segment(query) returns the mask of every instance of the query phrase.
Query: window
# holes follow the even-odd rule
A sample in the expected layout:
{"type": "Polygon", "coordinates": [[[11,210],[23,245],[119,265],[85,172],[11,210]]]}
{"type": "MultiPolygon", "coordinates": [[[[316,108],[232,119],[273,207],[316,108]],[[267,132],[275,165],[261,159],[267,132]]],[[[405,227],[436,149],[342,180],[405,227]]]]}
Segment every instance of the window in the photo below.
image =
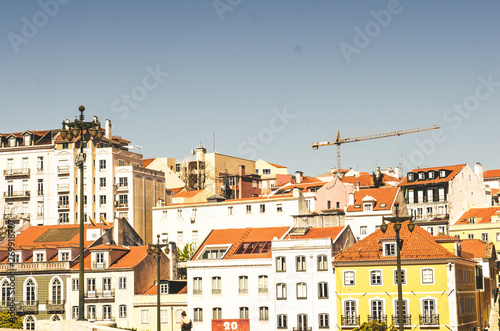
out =
{"type": "Polygon", "coordinates": [[[119,289],[126,289],[127,283],[127,278],[125,277],[119,277],[119,289]]]}
{"type": "Polygon", "coordinates": [[[69,252],[61,252],[60,255],[60,260],[63,261],[69,261],[69,252]]]}
{"type": "Polygon", "coordinates": [[[119,318],[126,318],[127,316],[127,306],[125,305],[120,305],[119,308],[119,318]]]}
{"type": "Polygon", "coordinates": [[[252,206],[250,205],[246,205],[246,214],[252,214],[252,206]]]}
{"type": "Polygon", "coordinates": [[[319,328],[329,328],[329,314],[323,313],[321,314],[319,314],[319,328]]]}
{"type": "Polygon", "coordinates": [[[278,283],[276,286],[276,296],[277,300],[286,300],[287,298],[287,285],[284,283],[278,283]]]}
{"type": "Polygon", "coordinates": [[[213,314],[212,318],[215,319],[222,319],[222,308],[218,307],[214,307],[216,308],[213,308],[213,314]]]}
{"type": "Polygon", "coordinates": [[[79,315],[79,306],[72,306],[72,319],[78,319],[79,315]]]}
{"type": "Polygon", "coordinates": [[[375,300],[371,302],[370,307],[371,316],[372,320],[382,321],[383,317],[383,302],[380,300],[375,300]]]}
{"type": "Polygon", "coordinates": [[[355,272],[353,271],[344,271],[344,285],[347,286],[355,285],[355,272]]]}
{"type": "Polygon", "coordinates": [[[39,196],[43,195],[44,190],[43,179],[38,179],[37,182],[37,192],[39,196]]]}
{"type": "Polygon", "coordinates": [[[247,294],[248,292],[248,276],[239,276],[239,287],[238,289],[240,294],[247,294]]]}
{"type": "Polygon", "coordinates": [[[262,174],[265,175],[270,175],[271,173],[271,169],[263,169],[262,174]]]}
{"type": "Polygon", "coordinates": [[[474,239],[474,234],[468,234],[468,239],[474,239]]]}
{"type": "Polygon", "coordinates": [[[74,277],[72,280],[72,290],[74,291],[78,291],[79,289],[79,279],[77,278],[75,279],[74,277]]]}
{"type": "Polygon", "coordinates": [[[107,321],[111,320],[111,305],[104,305],[103,308],[103,320],[107,321]]]}
{"type": "Polygon", "coordinates": [[[387,243],[385,244],[384,245],[384,256],[396,256],[396,243],[387,243]]]}
{"type": "Polygon", "coordinates": [[[277,316],[277,328],[280,329],[287,329],[287,315],[283,314],[281,314],[277,316]]]}
{"type": "Polygon", "coordinates": [[[193,280],[193,294],[202,294],[202,278],[200,277],[194,277],[193,280]]]}
{"type": "Polygon", "coordinates": [[[306,271],[306,257],[304,256],[297,256],[296,259],[296,270],[297,272],[302,271],[306,271]]]}
{"type": "Polygon", "coordinates": [[[318,298],[321,299],[328,299],[328,283],[326,282],[321,282],[319,283],[318,284],[318,298]]]}
{"type": "Polygon", "coordinates": [[[500,232],[497,232],[496,235],[496,241],[500,241],[500,232]]]}
{"type": "Polygon", "coordinates": [[[119,204],[120,206],[124,206],[124,207],[128,206],[128,195],[126,194],[121,195],[117,196],[119,197],[119,204]]]}
{"type": "Polygon", "coordinates": [[[184,240],[183,231],[178,231],[177,234],[177,243],[184,243],[184,240]]]}
{"type": "Polygon", "coordinates": [[[367,233],[367,226],[360,226],[360,235],[366,235],[367,233]]]}
{"type": "Polygon", "coordinates": [[[227,213],[228,211],[228,216],[233,216],[234,214],[234,210],[233,206],[228,206],[228,210],[227,213]]]}
{"type": "Polygon", "coordinates": [[[408,181],[413,181],[414,179],[414,174],[412,173],[408,173],[408,181]]]}
{"type": "Polygon", "coordinates": [[[202,258],[205,259],[222,259],[227,249],[228,248],[214,248],[210,249],[206,249],[203,254],[202,258]]]}
{"type": "Polygon", "coordinates": [[[35,320],[33,316],[28,316],[25,320],[25,329],[28,330],[35,330],[35,320]]]}
{"type": "Polygon", "coordinates": [[[434,233],[434,228],[432,227],[427,227],[426,231],[427,229],[427,233],[428,231],[432,236],[434,233]]]}
{"type": "Polygon", "coordinates": [[[422,284],[430,284],[434,283],[433,273],[433,269],[425,268],[427,269],[422,269],[422,284]]]}
{"type": "Polygon", "coordinates": [[[166,309],[161,309],[160,312],[160,323],[163,324],[168,324],[168,315],[169,317],[168,310],[166,309]]]}
{"type": "Polygon", "coordinates": [[[60,280],[56,278],[55,278],[52,283],[51,288],[52,298],[52,302],[56,304],[61,304],[62,302],[62,285],[60,280]]]}
{"type": "Polygon", "coordinates": [[[297,283],[297,299],[307,299],[307,284],[303,282],[299,282],[301,283],[297,283]]]}
{"type": "MultiPolygon", "coordinates": [[[[425,317],[429,317],[436,314],[436,309],[435,300],[433,299],[426,299],[422,301],[422,313],[424,316],[425,317]]],[[[431,324],[429,323],[424,323],[427,324],[431,324]]]]}
{"type": "Polygon", "coordinates": [[[286,272],[286,258],[282,256],[280,256],[276,258],[276,271],[279,272],[286,272]]]}
{"type": "Polygon", "coordinates": [[[265,213],[265,204],[260,204],[260,213],[265,213]]]}
{"type": "Polygon", "coordinates": [[[317,270],[320,271],[327,271],[328,269],[328,260],[327,255],[318,255],[317,260],[317,270]]]}
{"type": "Polygon", "coordinates": [[[259,321],[268,321],[269,319],[269,309],[266,305],[266,307],[259,307],[259,321]]]}
{"type": "Polygon", "coordinates": [[[32,302],[36,301],[36,285],[33,279],[29,279],[26,283],[25,288],[25,301],[29,302],[27,303],[34,303],[32,302]]]}
{"type": "Polygon", "coordinates": [[[100,195],[100,200],[99,198],[100,204],[100,206],[106,206],[106,195],[100,195]]]}
{"type": "Polygon", "coordinates": [[[297,317],[297,326],[298,330],[307,330],[308,328],[307,318],[307,314],[298,314],[297,317]]]}
{"type": "Polygon", "coordinates": [[[177,219],[182,219],[182,210],[178,209],[180,210],[177,210],[177,219]]]}
{"type": "Polygon", "coordinates": [[[434,179],[434,172],[432,171],[431,170],[428,174],[429,179],[434,179]]]}
{"type": "Polygon", "coordinates": [[[111,278],[107,277],[105,278],[103,278],[102,281],[103,291],[110,291],[111,289],[111,278]]]}
{"type": "Polygon", "coordinates": [[[39,170],[43,170],[44,168],[44,160],[43,156],[41,157],[37,157],[37,169],[39,170]]]}
{"type": "Polygon", "coordinates": [[[217,276],[216,277],[212,277],[212,294],[221,294],[221,277],[217,276]]]}
{"type": "Polygon", "coordinates": [[[276,209],[277,207],[277,215],[281,215],[283,212],[283,208],[282,204],[277,204],[276,209]]]}
{"type": "Polygon", "coordinates": [[[240,319],[248,319],[249,317],[249,308],[247,307],[240,307],[239,309],[239,313],[240,319]]]}
{"type": "Polygon", "coordinates": [[[372,209],[372,203],[366,203],[368,204],[364,204],[364,211],[371,211],[372,209]]]}
{"type": "Polygon", "coordinates": [[[342,324],[345,325],[358,325],[357,318],[356,301],[350,300],[348,300],[344,302],[344,309],[345,319],[342,324]]]}
{"type": "Polygon", "coordinates": [[[440,177],[442,178],[446,177],[446,170],[441,170],[440,173],[440,177]]]}
{"type": "Polygon", "coordinates": [[[106,168],[106,160],[99,160],[99,171],[104,171],[106,168]]]}
{"type": "MultiPolygon", "coordinates": [[[[401,282],[404,286],[406,283],[406,270],[402,269],[401,272],[401,282]]],[[[394,284],[396,285],[398,284],[397,279],[397,270],[398,269],[394,270],[394,284]]]]}
{"type": "Polygon", "coordinates": [[[99,263],[103,263],[105,262],[104,259],[104,253],[100,252],[99,252],[95,254],[96,258],[96,263],[101,264],[99,263]]]}
{"type": "MultiPolygon", "coordinates": [[[[408,316],[408,312],[407,308],[408,306],[406,298],[405,300],[404,298],[402,302],[403,304],[403,318],[404,318],[408,316]]],[[[398,299],[394,300],[395,318],[396,322],[398,320],[397,317],[399,316],[398,299]]]]}
{"type": "Polygon", "coordinates": [[[268,293],[268,276],[264,275],[262,275],[258,277],[258,292],[261,293],[268,293]]]}
{"type": "Polygon", "coordinates": [[[87,319],[90,321],[95,321],[96,317],[96,306],[92,305],[91,305],[87,307],[87,319]]]}
{"type": "Polygon", "coordinates": [[[2,283],[1,288],[1,296],[2,294],[1,301],[1,305],[4,306],[8,306],[10,301],[12,297],[12,294],[10,286],[10,281],[6,280],[5,279],[2,283]]]}
{"type": "Polygon", "coordinates": [[[145,309],[141,310],[141,324],[150,324],[150,311],[148,309],[145,309]]]}
{"type": "Polygon", "coordinates": [[[99,178],[99,183],[100,189],[102,189],[106,188],[106,178],[99,178]]]}
{"type": "Polygon", "coordinates": [[[128,187],[128,178],[126,177],[120,177],[119,180],[119,187],[128,187]]]}
{"type": "Polygon", "coordinates": [[[96,279],[94,278],[88,278],[87,281],[87,286],[88,296],[94,296],[95,298],[95,291],[96,279]]]}
{"type": "Polygon", "coordinates": [[[482,236],[482,241],[488,242],[488,233],[483,233],[482,236]]]}
{"type": "Polygon", "coordinates": [[[194,308],[193,313],[193,318],[194,322],[202,322],[203,320],[203,309],[201,308],[194,308]]]}
{"type": "Polygon", "coordinates": [[[371,271],[370,272],[370,284],[373,285],[382,285],[382,271],[380,270],[373,270],[371,271]]]}
{"type": "Polygon", "coordinates": [[[44,254],[42,253],[36,253],[35,256],[35,261],[33,262],[44,262],[44,254]]]}
{"type": "Polygon", "coordinates": [[[252,188],[257,188],[257,181],[256,180],[252,180],[252,188]]]}

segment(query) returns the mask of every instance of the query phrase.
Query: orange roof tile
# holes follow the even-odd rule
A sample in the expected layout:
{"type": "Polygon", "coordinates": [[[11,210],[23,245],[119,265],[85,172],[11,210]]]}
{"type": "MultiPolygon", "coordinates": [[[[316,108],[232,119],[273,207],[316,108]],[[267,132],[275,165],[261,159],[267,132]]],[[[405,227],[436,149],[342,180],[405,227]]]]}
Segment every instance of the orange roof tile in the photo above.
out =
{"type": "Polygon", "coordinates": [[[315,177],[307,176],[303,176],[302,180],[300,184],[309,183],[324,183],[323,181],[315,177]]]}
{"type": "Polygon", "coordinates": [[[296,236],[288,234],[285,239],[312,239],[331,238],[333,241],[345,228],[345,226],[339,226],[337,227],[314,228],[310,228],[305,235],[301,236],[296,236]]]}
{"type": "Polygon", "coordinates": [[[486,255],[486,249],[487,243],[483,241],[476,239],[467,239],[461,241],[461,245],[462,251],[463,252],[470,254],[472,258],[484,258],[486,255]]]}
{"type": "Polygon", "coordinates": [[[151,158],[149,159],[144,159],[143,162],[143,167],[145,168],[149,165],[155,160],[158,158],[151,158]]]}
{"type": "Polygon", "coordinates": [[[491,188],[493,189],[491,189],[492,195],[492,196],[497,195],[500,191],[500,189],[491,188]]]}
{"type": "Polygon", "coordinates": [[[484,207],[480,208],[471,208],[462,215],[454,225],[469,224],[469,218],[473,217],[475,219],[474,223],[491,223],[491,217],[496,214],[500,214],[500,207],[484,207]]]}
{"type": "MultiPolygon", "coordinates": [[[[344,176],[341,180],[344,184],[349,183],[355,185],[359,182],[360,187],[373,187],[374,185],[373,178],[373,174],[360,174],[360,176],[344,176]]],[[[395,177],[383,174],[385,175],[381,178],[384,183],[395,182],[399,183],[401,180],[395,177]]]]}
{"type": "MultiPolygon", "coordinates": [[[[126,254],[120,258],[111,265],[109,266],[107,270],[111,269],[128,268],[132,268],[138,265],[143,259],[147,257],[147,246],[131,246],[126,254]]],[[[91,270],[91,256],[90,254],[85,257],[84,262],[84,270],[91,270]]],[[[79,263],[76,263],[71,269],[79,269],[79,263]]]]}
{"type": "Polygon", "coordinates": [[[187,285],[181,289],[178,293],[179,294],[187,294],[187,285]]]}
{"type": "Polygon", "coordinates": [[[280,165],[268,162],[267,162],[268,164],[276,168],[287,168],[287,167],[280,165]]]}
{"type": "Polygon", "coordinates": [[[467,165],[465,164],[461,164],[457,165],[439,167],[421,168],[413,169],[411,172],[416,174],[420,172],[426,172],[433,171],[438,172],[441,170],[447,170],[452,172],[442,179],[439,175],[434,179],[418,180],[417,177],[414,181],[408,182],[408,177],[406,176],[400,184],[399,186],[409,186],[425,184],[432,184],[437,183],[448,182],[454,178],[458,173],[462,169],[467,165]]]}
{"type": "Polygon", "coordinates": [[[352,212],[363,211],[363,199],[368,196],[373,197],[376,201],[373,209],[374,211],[385,210],[391,210],[394,201],[396,197],[397,193],[399,189],[397,187],[387,186],[376,188],[367,188],[361,189],[355,192],[354,197],[354,205],[349,205],[347,211],[352,212]]]}
{"type": "Polygon", "coordinates": [[[125,246],[117,245],[99,244],[101,245],[94,246],[88,249],[91,250],[112,250],[110,249],[117,250],[130,250],[130,248],[125,246]]]}
{"type": "MultiPolygon", "coordinates": [[[[401,251],[401,260],[426,259],[435,259],[456,258],[456,256],[435,241],[433,236],[416,224],[413,234],[408,230],[407,225],[410,221],[406,221],[402,225],[400,232],[400,237],[403,241],[403,245],[401,251]]],[[[385,234],[379,229],[350,247],[335,257],[334,261],[373,261],[396,260],[396,256],[383,256],[383,243],[389,241],[395,241],[396,234],[394,230],[394,223],[388,223],[388,228],[385,234]]]]}
{"type": "Polygon", "coordinates": [[[174,195],[180,192],[184,189],[184,187],[181,187],[177,188],[171,188],[166,190],[169,190],[174,195]]]}
{"type": "Polygon", "coordinates": [[[275,238],[281,239],[288,231],[289,227],[270,227],[268,228],[253,228],[231,229],[225,229],[213,230],[199,248],[191,260],[196,260],[207,245],[232,245],[230,249],[223,258],[226,259],[255,258],[265,258],[271,256],[271,252],[256,254],[241,254],[235,255],[234,253],[241,243],[246,242],[262,242],[271,241],[275,238]]]}
{"type": "Polygon", "coordinates": [[[484,179],[495,178],[500,178],[500,169],[496,169],[492,170],[488,170],[483,172],[483,177],[484,179]]]}
{"type": "Polygon", "coordinates": [[[201,190],[183,191],[178,193],[173,196],[173,198],[189,198],[193,197],[202,192],[206,190],[203,189],[201,190]]]}

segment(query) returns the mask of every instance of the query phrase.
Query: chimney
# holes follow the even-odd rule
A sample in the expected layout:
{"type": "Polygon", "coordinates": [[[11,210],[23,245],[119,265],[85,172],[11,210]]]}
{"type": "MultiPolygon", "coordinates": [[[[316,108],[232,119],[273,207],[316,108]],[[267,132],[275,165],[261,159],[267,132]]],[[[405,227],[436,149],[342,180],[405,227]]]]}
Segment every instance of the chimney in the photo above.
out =
{"type": "Polygon", "coordinates": [[[349,193],[349,197],[347,198],[349,198],[348,203],[348,205],[354,205],[354,193],[349,193]]]}
{"type": "Polygon", "coordinates": [[[296,171],[296,178],[295,180],[296,184],[300,184],[302,182],[303,178],[303,172],[301,171],[296,171]]]}
{"type": "Polygon", "coordinates": [[[245,176],[245,166],[243,165],[239,165],[239,176],[241,177],[245,176]]]}
{"type": "Polygon", "coordinates": [[[398,178],[400,178],[400,170],[399,166],[397,166],[394,168],[395,176],[398,178]]]}
{"type": "Polygon", "coordinates": [[[245,166],[243,165],[239,165],[239,169],[238,188],[238,198],[241,199],[243,198],[243,178],[245,175],[245,166]]]}
{"type": "Polygon", "coordinates": [[[359,191],[360,189],[360,183],[358,180],[356,183],[356,191],[359,191]]]}
{"type": "Polygon", "coordinates": [[[483,183],[484,180],[483,177],[483,169],[482,165],[478,162],[477,162],[474,167],[474,171],[475,173],[483,183]]]}
{"type": "Polygon", "coordinates": [[[111,139],[112,135],[112,125],[110,120],[108,119],[106,119],[105,124],[105,136],[107,139],[111,139]]]}

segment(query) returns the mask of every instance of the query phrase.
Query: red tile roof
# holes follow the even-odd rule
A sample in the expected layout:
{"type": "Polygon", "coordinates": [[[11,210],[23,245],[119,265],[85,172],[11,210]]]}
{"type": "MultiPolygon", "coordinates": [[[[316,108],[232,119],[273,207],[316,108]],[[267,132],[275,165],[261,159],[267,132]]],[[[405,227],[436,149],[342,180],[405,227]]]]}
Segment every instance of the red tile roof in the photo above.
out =
{"type": "Polygon", "coordinates": [[[267,162],[268,164],[276,168],[287,168],[287,167],[280,165],[268,162],[267,162]]]}
{"type": "Polygon", "coordinates": [[[495,178],[500,178],[500,169],[497,169],[493,170],[488,170],[483,172],[483,177],[484,179],[495,178]]]}
{"type": "Polygon", "coordinates": [[[461,245],[462,251],[471,255],[471,258],[482,258],[486,257],[486,249],[487,243],[483,241],[476,239],[467,239],[461,241],[461,245]]]}
{"type": "Polygon", "coordinates": [[[457,221],[454,225],[469,224],[469,218],[475,218],[475,223],[491,223],[491,217],[496,214],[500,214],[500,207],[483,207],[481,208],[471,208],[462,215],[457,221]]]}
{"type": "Polygon", "coordinates": [[[289,227],[271,227],[267,228],[254,228],[232,229],[225,229],[213,230],[199,248],[191,260],[196,260],[207,245],[232,245],[231,247],[224,257],[224,259],[258,258],[266,258],[271,256],[271,252],[256,254],[242,254],[234,255],[235,251],[239,248],[240,244],[244,242],[262,242],[271,241],[275,238],[281,239],[288,231],[289,227]]]}
{"type": "MultiPolygon", "coordinates": [[[[363,174],[359,176],[346,176],[342,177],[341,181],[345,184],[348,183],[355,185],[359,182],[360,187],[374,187],[373,176],[373,174],[363,174]]],[[[395,182],[399,183],[401,180],[395,177],[383,174],[385,175],[381,178],[384,183],[395,182]]]]}
{"type": "Polygon", "coordinates": [[[373,209],[374,211],[385,210],[391,210],[394,201],[396,197],[398,191],[398,187],[386,186],[378,188],[369,188],[361,189],[355,192],[354,197],[354,205],[349,205],[347,211],[350,212],[354,212],[363,211],[363,199],[368,196],[373,197],[376,201],[373,209]]]}
{"type": "Polygon", "coordinates": [[[192,191],[183,191],[178,193],[173,196],[173,198],[190,198],[195,196],[204,191],[206,190],[194,190],[192,191]]]}
{"type": "Polygon", "coordinates": [[[491,188],[493,189],[491,189],[492,195],[493,196],[497,195],[500,191],[500,189],[491,188]]]}
{"type": "MultiPolygon", "coordinates": [[[[401,251],[401,260],[428,259],[437,259],[456,258],[456,256],[435,241],[433,236],[423,229],[416,225],[412,234],[408,229],[406,225],[410,222],[406,221],[402,225],[400,232],[400,237],[403,241],[403,245],[401,251]]],[[[388,228],[385,234],[379,229],[374,232],[350,247],[335,257],[334,261],[373,261],[396,260],[396,256],[383,256],[383,243],[389,241],[394,242],[396,236],[393,223],[388,223],[388,228]]]]}
{"type": "Polygon", "coordinates": [[[438,172],[441,170],[447,170],[452,172],[442,179],[438,174],[435,179],[418,180],[416,177],[414,181],[408,182],[408,177],[405,177],[399,186],[403,187],[404,186],[409,186],[427,184],[432,184],[437,183],[448,182],[454,178],[458,173],[462,169],[467,165],[465,164],[458,164],[460,165],[445,166],[441,167],[419,168],[412,170],[411,172],[416,174],[420,172],[426,172],[433,171],[438,172]]]}
{"type": "MultiPolygon", "coordinates": [[[[147,246],[131,246],[126,254],[120,258],[107,268],[107,270],[111,269],[128,268],[132,268],[136,266],[143,260],[147,257],[148,253],[147,252],[147,246]]],[[[85,257],[84,262],[84,266],[85,270],[91,270],[91,253],[85,257]]],[[[79,263],[76,263],[71,269],[79,269],[79,263]]]]}
{"type": "Polygon", "coordinates": [[[174,195],[180,192],[184,189],[184,187],[180,187],[178,188],[174,188],[166,189],[170,191],[171,191],[173,195],[174,195]]]}
{"type": "Polygon", "coordinates": [[[313,239],[330,238],[334,241],[340,233],[345,229],[345,226],[340,226],[338,227],[313,228],[309,229],[306,234],[302,236],[292,235],[288,234],[285,238],[286,239],[313,239]]]}
{"type": "Polygon", "coordinates": [[[143,162],[143,167],[145,168],[149,165],[155,160],[158,158],[151,158],[149,159],[144,159],[143,162]]]}

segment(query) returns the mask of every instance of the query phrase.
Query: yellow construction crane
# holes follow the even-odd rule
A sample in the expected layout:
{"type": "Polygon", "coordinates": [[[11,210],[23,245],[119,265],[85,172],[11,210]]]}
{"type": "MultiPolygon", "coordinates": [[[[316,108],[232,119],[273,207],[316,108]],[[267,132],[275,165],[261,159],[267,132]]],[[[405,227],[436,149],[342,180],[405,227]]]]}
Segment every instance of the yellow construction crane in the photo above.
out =
{"type": "Polygon", "coordinates": [[[441,128],[433,124],[433,126],[404,130],[383,133],[372,135],[358,137],[352,138],[341,138],[339,130],[335,142],[314,142],[311,147],[316,150],[322,146],[337,145],[337,170],[341,170],[341,144],[376,139],[388,137],[414,133],[432,130],[441,128]]]}

